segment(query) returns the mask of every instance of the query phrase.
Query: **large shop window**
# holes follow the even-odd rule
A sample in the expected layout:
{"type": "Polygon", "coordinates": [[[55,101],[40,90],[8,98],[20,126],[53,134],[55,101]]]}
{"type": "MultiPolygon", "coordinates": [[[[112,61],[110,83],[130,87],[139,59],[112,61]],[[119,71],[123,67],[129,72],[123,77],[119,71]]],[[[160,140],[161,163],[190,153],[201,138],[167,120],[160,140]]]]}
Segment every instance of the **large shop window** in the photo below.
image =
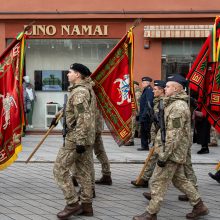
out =
{"type": "Polygon", "coordinates": [[[197,55],[200,50],[203,43],[204,43],[205,39],[164,39],[162,43],[162,77],[165,81],[166,80],[168,76],[175,74],[180,74],[184,76],[186,76],[193,63],[196,58],[197,55]]]}
{"type": "MultiPolygon", "coordinates": [[[[34,82],[36,92],[37,91],[66,91],[68,86],[68,81],[66,75],[71,64],[76,62],[81,63],[89,67],[91,71],[94,71],[113,47],[117,44],[118,40],[116,39],[28,39],[26,48],[25,69],[26,73],[25,74],[30,76],[32,82],[34,82]]],[[[8,44],[13,40],[8,39],[6,44],[8,44]]]]}

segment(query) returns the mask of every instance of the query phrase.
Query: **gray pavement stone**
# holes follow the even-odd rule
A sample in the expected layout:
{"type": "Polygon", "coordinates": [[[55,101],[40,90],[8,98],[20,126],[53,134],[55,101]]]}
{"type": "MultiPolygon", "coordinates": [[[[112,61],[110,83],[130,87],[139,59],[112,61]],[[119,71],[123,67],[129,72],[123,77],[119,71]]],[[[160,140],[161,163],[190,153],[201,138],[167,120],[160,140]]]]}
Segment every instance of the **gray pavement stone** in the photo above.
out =
{"type": "MultiPolygon", "coordinates": [[[[140,139],[135,138],[135,146],[123,146],[119,147],[115,142],[112,137],[107,135],[103,135],[103,140],[107,154],[111,163],[143,163],[149,151],[137,151],[137,148],[141,147],[140,139]]],[[[62,146],[62,142],[63,140],[61,135],[49,135],[45,141],[34,156],[31,161],[34,162],[53,162],[55,159],[58,152],[60,146],[62,146]]],[[[193,163],[197,164],[201,163],[204,164],[215,164],[219,162],[220,158],[220,140],[218,147],[210,147],[210,154],[200,155],[196,154],[197,151],[200,150],[201,146],[193,143],[192,150],[192,159],[193,163]]],[[[22,139],[23,151],[19,154],[18,161],[22,162],[27,160],[27,158],[43,137],[43,135],[28,135],[22,139]]],[[[95,163],[97,160],[95,157],[95,163]]]]}
{"type": "MultiPolygon", "coordinates": [[[[53,179],[52,169],[53,163],[35,163],[28,165],[21,163],[14,163],[12,166],[0,172],[0,178],[6,185],[2,185],[0,195],[0,219],[7,219],[24,220],[28,219],[39,220],[43,219],[56,220],[56,214],[66,205],[61,191],[56,185],[53,179]],[[29,184],[28,188],[22,186],[21,178],[29,184]],[[30,193],[32,196],[30,199],[30,193]],[[47,195],[44,197],[41,195],[47,195]]],[[[70,220],[77,219],[92,219],[96,220],[103,219],[103,220],[110,219],[132,219],[132,217],[143,212],[148,202],[141,194],[149,189],[134,188],[130,183],[130,179],[135,179],[143,164],[111,164],[112,170],[113,186],[96,186],[96,192],[97,196],[94,200],[93,206],[94,208],[94,217],[79,216],[70,218],[70,220]]],[[[199,190],[204,201],[210,209],[210,215],[200,219],[219,220],[220,212],[219,206],[220,202],[220,195],[219,184],[208,177],[207,173],[213,169],[213,165],[194,165],[198,178],[199,190]]],[[[186,213],[190,212],[192,208],[188,202],[181,202],[177,200],[178,190],[171,186],[162,205],[160,213],[158,215],[158,219],[165,220],[165,219],[178,220],[185,219],[186,213]]],[[[100,166],[96,164],[97,177],[100,177],[100,166]]]]}

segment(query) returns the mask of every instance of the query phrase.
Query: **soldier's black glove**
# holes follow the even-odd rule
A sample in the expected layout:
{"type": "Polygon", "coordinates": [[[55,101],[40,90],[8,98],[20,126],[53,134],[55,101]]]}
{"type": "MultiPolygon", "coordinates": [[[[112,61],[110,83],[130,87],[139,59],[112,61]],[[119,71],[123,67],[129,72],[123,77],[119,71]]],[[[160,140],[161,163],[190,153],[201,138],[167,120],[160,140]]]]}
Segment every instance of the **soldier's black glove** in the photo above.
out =
{"type": "Polygon", "coordinates": [[[76,152],[80,154],[84,153],[86,149],[85,150],[85,146],[81,145],[76,145],[76,152]]]}
{"type": "Polygon", "coordinates": [[[159,160],[158,159],[157,164],[158,166],[162,168],[163,167],[165,167],[166,163],[166,162],[159,160]]]}
{"type": "Polygon", "coordinates": [[[55,116],[52,120],[49,128],[53,127],[52,126],[56,127],[58,123],[57,121],[56,123],[57,118],[55,116]]]}
{"type": "Polygon", "coordinates": [[[139,115],[136,116],[136,120],[138,123],[139,119],[139,115]]]}

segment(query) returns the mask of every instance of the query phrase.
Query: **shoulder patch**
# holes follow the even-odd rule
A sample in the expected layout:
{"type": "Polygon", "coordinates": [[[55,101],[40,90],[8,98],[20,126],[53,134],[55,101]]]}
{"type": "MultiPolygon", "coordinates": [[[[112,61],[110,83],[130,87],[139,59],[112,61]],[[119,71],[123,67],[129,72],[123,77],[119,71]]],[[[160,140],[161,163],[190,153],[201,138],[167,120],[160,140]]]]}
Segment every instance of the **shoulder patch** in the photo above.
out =
{"type": "Polygon", "coordinates": [[[180,118],[173,118],[172,121],[173,128],[180,128],[181,126],[180,118]]]}

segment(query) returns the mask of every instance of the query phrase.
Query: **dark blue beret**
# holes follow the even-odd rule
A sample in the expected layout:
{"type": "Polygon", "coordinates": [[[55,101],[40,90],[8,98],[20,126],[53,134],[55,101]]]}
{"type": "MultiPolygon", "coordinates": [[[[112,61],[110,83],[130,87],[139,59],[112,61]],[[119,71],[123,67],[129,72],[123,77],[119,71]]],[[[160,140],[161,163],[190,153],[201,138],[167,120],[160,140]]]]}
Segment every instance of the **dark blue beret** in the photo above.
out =
{"type": "Polygon", "coordinates": [[[145,81],[152,82],[152,78],[148,77],[142,77],[142,81],[145,81]]]}
{"type": "Polygon", "coordinates": [[[80,73],[81,75],[86,76],[86,77],[91,75],[91,73],[89,69],[84,65],[79,63],[75,63],[70,65],[70,69],[71,69],[80,73]]]}
{"type": "Polygon", "coordinates": [[[188,81],[182,76],[178,74],[176,74],[169,76],[167,79],[167,81],[171,81],[176,82],[180,84],[184,87],[186,87],[188,83],[188,81]]]}
{"type": "Polygon", "coordinates": [[[164,88],[166,87],[166,82],[162,80],[154,80],[154,86],[158,86],[164,88]]]}

